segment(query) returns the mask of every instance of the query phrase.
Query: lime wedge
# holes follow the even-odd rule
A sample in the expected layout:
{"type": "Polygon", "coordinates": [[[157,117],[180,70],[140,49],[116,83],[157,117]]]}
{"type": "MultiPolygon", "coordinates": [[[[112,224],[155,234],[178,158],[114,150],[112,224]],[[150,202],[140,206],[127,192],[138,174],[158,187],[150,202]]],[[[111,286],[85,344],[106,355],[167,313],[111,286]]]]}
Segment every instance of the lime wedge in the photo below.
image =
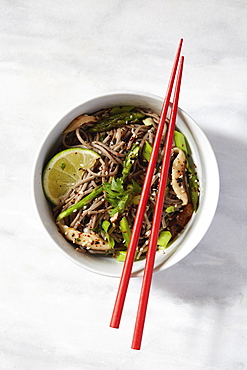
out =
{"type": "Polygon", "coordinates": [[[99,154],[91,150],[80,148],[73,148],[71,149],[67,149],[56,154],[48,163],[45,168],[43,172],[43,188],[46,196],[51,203],[57,205],[62,197],[66,195],[72,187],[76,185],[80,180],[84,171],[92,167],[100,156],[99,154]]]}

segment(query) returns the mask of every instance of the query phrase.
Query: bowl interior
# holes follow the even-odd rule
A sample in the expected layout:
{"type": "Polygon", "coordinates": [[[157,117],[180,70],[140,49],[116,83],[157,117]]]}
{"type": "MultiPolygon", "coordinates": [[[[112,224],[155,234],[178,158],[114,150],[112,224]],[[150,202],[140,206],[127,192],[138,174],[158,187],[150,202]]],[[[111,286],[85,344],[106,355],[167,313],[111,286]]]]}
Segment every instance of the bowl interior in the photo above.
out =
{"type": "MultiPolygon", "coordinates": [[[[92,272],[108,276],[116,277],[120,277],[123,265],[123,263],[108,257],[92,255],[86,253],[82,254],[77,252],[73,248],[58,231],[53,218],[51,208],[44,195],[42,187],[42,172],[45,165],[48,160],[55,152],[63,131],[74,118],[81,114],[88,113],[92,113],[100,109],[120,105],[132,105],[143,107],[150,108],[159,114],[162,107],[163,99],[154,95],[144,93],[126,92],[119,92],[104,95],[90,100],[73,109],[65,116],[52,128],[43,141],[37,155],[33,171],[33,191],[35,204],[40,218],[46,230],[53,241],[68,258],[80,266],[92,272]]],[[[200,184],[200,202],[198,211],[193,216],[183,232],[167,250],[165,254],[156,253],[155,266],[155,271],[159,271],[169,267],[178,262],[194,249],[206,232],[213,218],[217,206],[219,191],[219,176],[217,164],[214,153],[208,140],[204,134],[191,117],[179,108],[176,125],[185,135],[189,143],[194,161],[197,167],[197,173],[200,184]]],[[[145,264],[145,260],[134,262],[132,276],[137,276],[141,275],[145,264]]]]}

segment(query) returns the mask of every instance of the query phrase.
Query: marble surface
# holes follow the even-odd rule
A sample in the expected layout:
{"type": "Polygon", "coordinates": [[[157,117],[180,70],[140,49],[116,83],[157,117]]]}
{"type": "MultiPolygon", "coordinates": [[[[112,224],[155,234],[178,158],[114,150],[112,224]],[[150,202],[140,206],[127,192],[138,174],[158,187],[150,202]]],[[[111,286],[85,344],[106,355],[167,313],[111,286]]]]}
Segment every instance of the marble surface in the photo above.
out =
{"type": "Polygon", "coordinates": [[[43,0],[35,2],[25,0],[13,1],[2,0],[0,4],[0,28],[1,150],[0,275],[0,368],[5,370],[50,369],[54,370],[125,369],[214,370],[247,369],[247,291],[246,202],[247,94],[247,4],[245,0],[181,1],[97,0],[72,0],[68,2],[43,0]],[[45,134],[64,114],[83,101],[105,92],[117,90],[134,90],[145,91],[164,96],[176,47],[181,36],[184,40],[185,69],[179,105],[194,118],[209,138],[216,154],[220,170],[221,188],[219,203],[213,223],[204,238],[193,252],[178,264],[154,276],[141,352],[130,349],[141,280],[137,278],[131,281],[120,330],[108,328],[119,279],[99,276],[83,270],[65,258],[53,245],[39,221],[31,198],[31,180],[34,157],[45,134]]]}

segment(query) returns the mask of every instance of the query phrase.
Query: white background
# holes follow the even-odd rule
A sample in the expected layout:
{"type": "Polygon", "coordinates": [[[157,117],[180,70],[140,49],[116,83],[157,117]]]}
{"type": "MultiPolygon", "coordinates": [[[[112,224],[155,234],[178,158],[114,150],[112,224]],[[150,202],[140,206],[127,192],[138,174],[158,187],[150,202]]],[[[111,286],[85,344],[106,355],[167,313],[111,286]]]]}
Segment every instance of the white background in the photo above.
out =
{"type": "Polygon", "coordinates": [[[246,213],[247,81],[247,47],[246,43],[247,23],[247,2],[243,0],[186,1],[92,0],[51,1],[1,0],[0,5],[0,89],[1,93],[0,114],[1,135],[0,146],[1,194],[0,234],[0,368],[24,370],[131,369],[206,370],[247,369],[247,277],[246,213]],[[121,325],[119,330],[108,328],[119,279],[99,276],[83,270],[68,260],[56,249],[40,223],[32,201],[31,190],[31,176],[34,158],[46,132],[67,112],[83,101],[106,92],[118,90],[140,90],[164,96],[176,48],[180,37],[184,38],[183,53],[185,57],[184,74],[179,106],[193,117],[208,137],[214,149],[220,169],[221,187],[218,209],[209,231],[194,251],[178,264],[154,276],[141,351],[130,349],[141,280],[137,278],[131,280],[121,325]]]}

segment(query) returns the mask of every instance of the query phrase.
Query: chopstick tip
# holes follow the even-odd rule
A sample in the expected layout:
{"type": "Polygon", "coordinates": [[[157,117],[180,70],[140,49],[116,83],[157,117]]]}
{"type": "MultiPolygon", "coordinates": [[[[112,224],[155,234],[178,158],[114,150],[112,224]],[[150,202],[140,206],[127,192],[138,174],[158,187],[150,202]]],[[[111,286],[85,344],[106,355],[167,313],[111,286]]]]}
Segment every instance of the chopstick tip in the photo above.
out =
{"type": "Polygon", "coordinates": [[[114,317],[111,319],[110,325],[108,325],[112,328],[118,329],[119,328],[120,320],[118,318],[114,317]]]}

